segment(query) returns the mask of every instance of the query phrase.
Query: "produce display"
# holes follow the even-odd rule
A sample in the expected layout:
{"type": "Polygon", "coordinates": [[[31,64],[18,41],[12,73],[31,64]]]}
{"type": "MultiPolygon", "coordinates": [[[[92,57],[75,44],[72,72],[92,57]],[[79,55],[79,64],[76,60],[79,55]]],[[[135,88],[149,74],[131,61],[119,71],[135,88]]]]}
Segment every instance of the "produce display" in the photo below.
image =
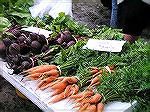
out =
{"type": "Polygon", "coordinates": [[[18,73],[25,69],[28,69],[32,67],[37,65],[38,58],[41,59],[46,60],[50,59],[50,57],[46,57],[46,55],[50,54],[55,51],[59,51],[59,47],[50,49],[49,46],[58,45],[59,45],[64,48],[66,48],[76,43],[77,39],[73,38],[70,31],[63,31],[58,34],[55,39],[48,39],[43,35],[38,34],[25,31],[21,30],[21,27],[17,26],[13,26],[6,31],[6,34],[3,34],[2,37],[1,45],[2,47],[1,51],[3,51],[1,55],[6,56],[6,58],[5,58],[11,68],[15,70],[21,70],[19,71],[14,71],[14,73],[18,73]],[[36,55],[40,54],[43,53],[42,55],[36,56],[36,55]],[[11,33],[12,34],[7,34],[7,33],[11,33]],[[45,56],[46,58],[46,59],[44,58],[45,56]]]}
{"type": "MultiPolygon", "coordinates": [[[[66,98],[69,98],[69,101],[75,104],[74,108],[79,112],[102,112],[106,103],[113,101],[118,101],[129,102],[136,101],[144,107],[150,103],[149,90],[150,92],[150,44],[147,42],[145,42],[140,39],[134,42],[131,40],[130,36],[126,34],[122,34],[120,29],[115,29],[105,26],[99,26],[95,29],[91,29],[84,25],[82,25],[71,19],[69,15],[65,15],[62,11],[56,19],[53,19],[47,15],[42,19],[36,18],[31,22],[33,26],[41,28],[52,31],[52,32],[47,39],[44,35],[33,33],[26,31],[22,30],[25,26],[16,24],[10,25],[4,30],[1,36],[0,47],[0,54],[3,60],[7,62],[10,68],[14,70],[13,74],[24,76],[21,81],[32,80],[38,80],[39,82],[36,87],[36,90],[44,90],[50,88],[53,92],[51,100],[49,103],[49,105],[60,101],[66,98]],[[115,40],[130,40],[130,42],[127,41],[124,45],[122,51],[117,53],[109,52],[96,51],[88,49],[83,49],[83,47],[91,37],[92,39],[115,40]]],[[[30,25],[29,23],[24,25],[30,25]]]]}

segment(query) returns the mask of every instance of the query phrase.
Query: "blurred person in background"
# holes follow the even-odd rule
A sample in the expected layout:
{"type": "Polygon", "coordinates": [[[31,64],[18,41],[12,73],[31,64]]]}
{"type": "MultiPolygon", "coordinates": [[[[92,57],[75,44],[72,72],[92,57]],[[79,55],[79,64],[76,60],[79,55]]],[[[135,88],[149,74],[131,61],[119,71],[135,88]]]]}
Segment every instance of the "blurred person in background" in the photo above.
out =
{"type": "MultiPolygon", "coordinates": [[[[150,0],[117,0],[118,8],[118,16],[117,27],[123,29],[123,33],[127,34],[132,35],[132,37],[136,38],[142,34],[143,29],[150,25],[150,0]]],[[[108,9],[112,9],[112,0],[101,0],[101,1],[103,5],[104,6],[110,8],[108,9]]]]}

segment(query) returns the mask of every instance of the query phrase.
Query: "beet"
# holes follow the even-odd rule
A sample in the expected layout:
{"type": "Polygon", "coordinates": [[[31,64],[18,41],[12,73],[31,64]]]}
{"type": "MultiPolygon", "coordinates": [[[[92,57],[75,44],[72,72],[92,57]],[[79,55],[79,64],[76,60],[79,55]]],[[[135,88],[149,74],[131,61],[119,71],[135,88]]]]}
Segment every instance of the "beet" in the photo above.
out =
{"type": "Polygon", "coordinates": [[[31,50],[30,46],[26,45],[22,45],[21,47],[20,45],[20,52],[23,56],[24,55],[30,52],[31,50]]]}
{"type": "Polygon", "coordinates": [[[18,41],[21,43],[22,43],[26,40],[26,36],[22,35],[18,37],[18,41]]]}
{"type": "Polygon", "coordinates": [[[1,56],[5,56],[6,48],[6,47],[3,41],[0,41],[0,54],[1,56]]]}
{"type": "Polygon", "coordinates": [[[6,47],[10,46],[12,42],[11,39],[7,38],[5,38],[2,40],[6,47]]]}
{"type": "Polygon", "coordinates": [[[19,30],[14,29],[10,31],[14,36],[19,37],[21,34],[19,30]]]}
{"type": "Polygon", "coordinates": [[[10,45],[9,48],[9,53],[12,55],[16,55],[20,53],[20,46],[16,43],[14,43],[10,45]]]}
{"type": "Polygon", "coordinates": [[[30,45],[32,42],[31,38],[28,37],[28,39],[27,37],[25,41],[27,45],[30,45]]]}
{"type": "Polygon", "coordinates": [[[57,42],[55,38],[49,38],[48,41],[48,45],[53,45],[57,44],[57,42]]]}
{"type": "Polygon", "coordinates": [[[17,64],[20,60],[19,60],[18,56],[14,56],[10,59],[14,62],[13,63],[17,64]]]}
{"type": "Polygon", "coordinates": [[[62,44],[63,42],[63,38],[59,37],[61,38],[59,38],[56,40],[58,44],[62,44]]]}
{"type": "Polygon", "coordinates": [[[63,32],[59,32],[55,38],[56,39],[60,38],[61,37],[61,33],[63,32]]]}
{"type": "Polygon", "coordinates": [[[30,57],[25,55],[21,55],[19,54],[18,56],[20,61],[29,61],[30,59],[30,57]]]}
{"type": "Polygon", "coordinates": [[[11,42],[14,43],[18,43],[16,39],[12,39],[11,42]]]}
{"type": "Polygon", "coordinates": [[[60,45],[63,47],[67,47],[67,43],[65,42],[64,42],[60,45]]]}
{"type": "Polygon", "coordinates": [[[31,33],[30,32],[29,37],[32,41],[37,40],[38,35],[35,33],[31,33]]]}
{"type": "Polygon", "coordinates": [[[42,47],[40,43],[37,41],[32,41],[31,46],[32,48],[37,50],[41,50],[41,46],[42,47]]]}
{"type": "Polygon", "coordinates": [[[64,40],[62,41],[68,42],[72,39],[71,34],[69,31],[65,31],[61,33],[61,38],[64,40]]]}
{"type": "Polygon", "coordinates": [[[75,41],[71,40],[73,41],[71,41],[67,43],[67,47],[71,46],[75,44],[75,41]]]}
{"type": "Polygon", "coordinates": [[[29,69],[31,67],[31,63],[28,61],[23,61],[21,65],[21,68],[24,69],[29,69]]]}
{"type": "Polygon", "coordinates": [[[48,45],[44,45],[41,50],[41,52],[44,52],[48,50],[49,49],[48,45]]]}
{"type": "Polygon", "coordinates": [[[46,38],[44,35],[39,35],[37,38],[38,42],[42,44],[46,44],[47,43],[46,38]]]}

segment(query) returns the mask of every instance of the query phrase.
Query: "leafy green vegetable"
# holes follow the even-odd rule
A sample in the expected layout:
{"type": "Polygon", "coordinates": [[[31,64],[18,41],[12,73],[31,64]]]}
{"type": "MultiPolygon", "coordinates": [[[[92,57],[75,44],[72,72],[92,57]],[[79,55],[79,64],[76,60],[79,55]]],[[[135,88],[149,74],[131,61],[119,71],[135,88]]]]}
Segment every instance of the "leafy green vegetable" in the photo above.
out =
{"type": "Polygon", "coordinates": [[[98,92],[104,95],[104,97],[103,102],[107,102],[117,100],[128,102],[131,102],[136,100],[139,103],[145,106],[147,106],[146,105],[150,99],[150,97],[147,95],[150,93],[146,92],[150,90],[150,57],[149,59],[150,53],[150,47],[149,43],[145,43],[139,40],[140,41],[138,41],[131,45],[126,44],[126,50],[123,51],[125,52],[120,53],[117,58],[109,57],[109,59],[108,63],[112,63],[111,61],[115,62],[117,65],[116,71],[114,73],[107,76],[103,75],[103,76],[101,79],[101,85],[98,86],[97,89],[98,92]],[[121,66],[120,64],[121,62],[121,66]]]}
{"type": "Polygon", "coordinates": [[[105,39],[109,40],[113,39],[118,40],[122,40],[123,39],[123,35],[125,34],[123,34],[121,29],[116,29],[103,25],[98,27],[93,30],[93,34],[92,38],[95,39],[105,39]]]}
{"type": "Polygon", "coordinates": [[[8,19],[4,17],[0,17],[0,32],[2,32],[8,28],[6,27],[10,27],[11,25],[11,24],[8,19]]]}
{"type": "Polygon", "coordinates": [[[140,96],[140,94],[148,90],[150,90],[150,57],[149,59],[150,53],[150,44],[148,43],[143,42],[142,40],[138,40],[133,44],[126,43],[124,47],[122,52],[118,53],[110,53],[94,51],[87,49],[88,50],[82,49],[82,46],[87,42],[80,41],[75,45],[69,48],[64,50],[64,49],[58,54],[54,60],[55,63],[61,66],[66,65],[68,64],[67,68],[63,69],[62,70],[63,75],[75,75],[79,77],[80,81],[80,86],[82,87],[87,85],[89,79],[91,79],[91,75],[88,68],[93,66],[102,67],[112,65],[116,65],[117,68],[116,68],[115,72],[111,74],[105,75],[101,78],[101,83],[97,88],[97,92],[98,92],[104,96],[103,102],[108,103],[106,102],[119,100],[128,102],[126,101],[132,102],[130,101],[136,100],[142,103],[146,102],[149,97],[146,97],[143,95],[140,96]]]}
{"type": "Polygon", "coordinates": [[[31,0],[2,0],[1,3],[1,8],[0,15],[3,17],[8,19],[11,23],[13,22],[17,23],[21,25],[31,25],[30,22],[30,20],[31,22],[33,18],[31,16],[29,12],[29,8],[33,3],[35,1],[31,0]]]}

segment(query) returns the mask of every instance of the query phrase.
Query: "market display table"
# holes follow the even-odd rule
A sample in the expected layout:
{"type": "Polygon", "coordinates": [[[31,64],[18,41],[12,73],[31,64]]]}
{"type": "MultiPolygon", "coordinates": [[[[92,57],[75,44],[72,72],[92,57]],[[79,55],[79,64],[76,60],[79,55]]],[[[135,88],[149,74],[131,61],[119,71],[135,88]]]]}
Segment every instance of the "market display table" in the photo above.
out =
{"type": "MultiPolygon", "coordinates": [[[[7,63],[2,61],[2,59],[0,59],[0,75],[1,75],[16,88],[29,99],[41,109],[42,111],[47,112],[74,112],[77,110],[73,109],[74,104],[70,101],[67,99],[66,99],[54,104],[48,104],[51,98],[51,96],[50,96],[52,92],[49,92],[52,90],[48,89],[47,89],[43,91],[39,90],[35,90],[36,86],[36,83],[37,85],[38,81],[27,81],[26,79],[22,81],[22,76],[18,75],[10,75],[12,72],[13,71],[6,66],[8,66],[7,63]]],[[[106,105],[105,106],[104,112],[131,112],[134,107],[135,107],[136,103],[137,102],[129,103],[124,103],[116,101],[117,102],[111,102],[106,105]]]]}

